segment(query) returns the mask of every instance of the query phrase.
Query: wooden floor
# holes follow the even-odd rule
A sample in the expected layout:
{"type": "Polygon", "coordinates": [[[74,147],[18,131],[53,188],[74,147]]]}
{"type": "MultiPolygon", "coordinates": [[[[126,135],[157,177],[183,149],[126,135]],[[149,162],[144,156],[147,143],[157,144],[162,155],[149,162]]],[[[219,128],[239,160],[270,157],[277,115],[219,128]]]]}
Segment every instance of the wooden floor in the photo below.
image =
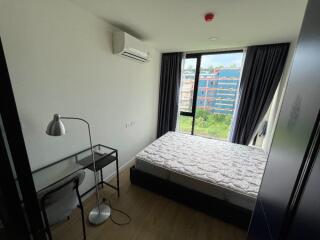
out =
{"type": "MultiPolygon", "coordinates": [[[[129,170],[125,170],[121,175],[120,179],[121,193],[121,197],[117,199],[117,194],[105,186],[101,192],[103,196],[110,199],[113,207],[121,209],[130,215],[132,219],[130,225],[120,226],[116,225],[109,220],[103,224],[97,227],[90,226],[87,221],[87,239],[92,240],[98,240],[102,239],[113,240],[181,240],[210,240],[241,240],[246,238],[246,232],[232,225],[223,222],[168,199],[131,184],[129,178],[129,170]]],[[[62,224],[55,226],[52,230],[54,239],[65,240],[77,240],[82,239],[82,233],[80,211],[75,210],[70,219],[62,224]]],[[[92,196],[84,202],[86,219],[90,209],[94,206],[95,200],[92,196]]],[[[126,220],[115,212],[113,212],[113,219],[120,221],[126,220]]]]}

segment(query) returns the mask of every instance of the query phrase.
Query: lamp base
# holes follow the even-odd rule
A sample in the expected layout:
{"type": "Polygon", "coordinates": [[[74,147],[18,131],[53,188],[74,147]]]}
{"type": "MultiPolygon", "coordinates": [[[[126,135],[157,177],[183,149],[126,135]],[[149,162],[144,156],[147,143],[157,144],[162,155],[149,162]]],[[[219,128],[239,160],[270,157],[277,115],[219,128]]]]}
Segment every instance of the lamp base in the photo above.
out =
{"type": "Polygon", "coordinates": [[[100,204],[100,212],[98,208],[98,207],[93,208],[89,214],[88,221],[93,225],[99,225],[106,221],[110,216],[111,214],[111,209],[108,205],[104,204],[100,204]]]}

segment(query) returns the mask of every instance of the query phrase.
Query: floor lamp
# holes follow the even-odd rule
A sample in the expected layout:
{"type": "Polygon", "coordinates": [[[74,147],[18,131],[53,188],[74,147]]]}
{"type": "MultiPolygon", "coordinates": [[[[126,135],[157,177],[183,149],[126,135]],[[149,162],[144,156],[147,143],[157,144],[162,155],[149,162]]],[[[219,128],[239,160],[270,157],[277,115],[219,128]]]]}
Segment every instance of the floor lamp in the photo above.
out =
{"type": "Polygon", "coordinates": [[[91,210],[88,218],[90,223],[94,225],[98,225],[102,223],[107,220],[110,216],[111,214],[111,210],[109,206],[105,204],[101,204],[100,202],[99,189],[97,181],[96,167],[92,142],[91,136],[90,125],[86,120],[80,118],[72,117],[65,117],[61,116],[58,114],[54,114],[53,120],[50,121],[47,127],[46,133],[51,136],[61,136],[65,134],[65,128],[63,123],[60,119],[74,120],[78,120],[83,122],[87,124],[89,135],[90,144],[90,148],[92,156],[92,160],[94,172],[95,187],[96,193],[96,207],[91,210]]]}

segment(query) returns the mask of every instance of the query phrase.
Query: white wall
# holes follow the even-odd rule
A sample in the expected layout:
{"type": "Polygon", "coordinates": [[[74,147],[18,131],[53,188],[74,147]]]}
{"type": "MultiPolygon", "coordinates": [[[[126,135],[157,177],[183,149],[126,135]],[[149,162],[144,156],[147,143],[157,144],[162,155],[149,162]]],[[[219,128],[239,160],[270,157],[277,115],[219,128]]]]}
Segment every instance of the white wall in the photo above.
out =
{"type": "MultiPolygon", "coordinates": [[[[146,64],[142,64],[113,55],[111,41],[112,26],[70,2],[65,0],[0,0],[0,31],[15,96],[24,137],[32,169],[36,169],[89,146],[86,126],[79,122],[64,121],[68,132],[65,136],[56,138],[47,136],[45,132],[46,126],[53,114],[57,112],[67,116],[77,116],[87,119],[92,125],[93,142],[108,145],[119,149],[121,166],[133,158],[135,154],[153,140],[156,135],[157,111],[160,59],[160,54],[152,49],[152,61],[146,64]],[[131,128],[125,128],[125,124],[132,121],[136,123],[131,128]]],[[[85,187],[93,183],[90,172],[85,185],[85,187]]],[[[109,168],[105,174],[110,174],[113,170],[109,168]]]]}

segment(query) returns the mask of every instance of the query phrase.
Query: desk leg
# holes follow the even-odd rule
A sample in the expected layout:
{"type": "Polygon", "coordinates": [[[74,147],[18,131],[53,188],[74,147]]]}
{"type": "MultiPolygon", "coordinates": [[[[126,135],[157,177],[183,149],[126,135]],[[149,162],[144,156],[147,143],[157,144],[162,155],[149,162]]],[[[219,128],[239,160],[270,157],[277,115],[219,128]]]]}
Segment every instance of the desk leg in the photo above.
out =
{"type": "Polygon", "coordinates": [[[101,176],[100,182],[102,189],[104,187],[103,184],[104,179],[103,178],[103,172],[101,167],[100,172],[100,178],[101,176]]]}
{"type": "Polygon", "coordinates": [[[117,179],[117,187],[118,197],[120,197],[120,193],[119,180],[119,171],[118,156],[118,152],[116,152],[116,165],[117,179]]]}

